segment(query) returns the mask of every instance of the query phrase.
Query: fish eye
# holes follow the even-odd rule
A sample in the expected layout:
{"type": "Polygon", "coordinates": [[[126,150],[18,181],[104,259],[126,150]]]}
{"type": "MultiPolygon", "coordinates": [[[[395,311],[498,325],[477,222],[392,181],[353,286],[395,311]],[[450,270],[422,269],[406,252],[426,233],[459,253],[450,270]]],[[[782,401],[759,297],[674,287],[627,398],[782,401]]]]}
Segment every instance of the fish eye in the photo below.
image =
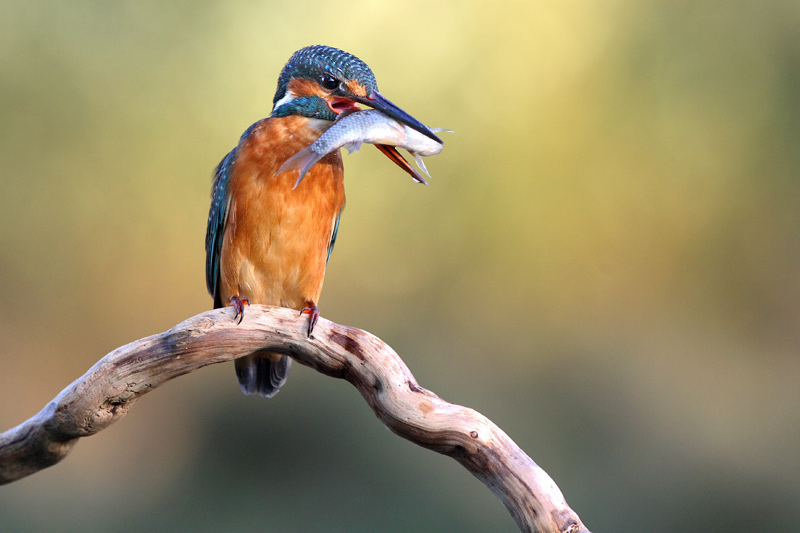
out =
{"type": "Polygon", "coordinates": [[[331,75],[327,74],[322,74],[319,79],[322,87],[328,90],[334,90],[339,87],[339,81],[331,75]]]}

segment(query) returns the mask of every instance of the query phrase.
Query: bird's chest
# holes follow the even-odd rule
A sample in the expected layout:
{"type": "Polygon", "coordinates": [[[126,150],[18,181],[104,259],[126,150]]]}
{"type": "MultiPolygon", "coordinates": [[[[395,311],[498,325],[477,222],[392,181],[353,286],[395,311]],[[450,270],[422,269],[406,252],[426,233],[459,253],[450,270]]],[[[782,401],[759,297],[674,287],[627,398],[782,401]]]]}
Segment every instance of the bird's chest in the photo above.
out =
{"type": "MultiPolygon", "coordinates": [[[[291,189],[298,175],[294,171],[275,176],[275,167],[280,164],[244,165],[237,172],[237,179],[231,186],[231,202],[221,265],[224,285],[228,285],[226,292],[249,298],[251,302],[300,308],[308,301],[316,302],[319,298],[325,271],[328,248],[336,219],[344,204],[344,192],[341,157],[338,152],[328,156],[315,165],[296,189],[291,189]]],[[[277,157],[281,164],[285,157],[277,157]]]]}

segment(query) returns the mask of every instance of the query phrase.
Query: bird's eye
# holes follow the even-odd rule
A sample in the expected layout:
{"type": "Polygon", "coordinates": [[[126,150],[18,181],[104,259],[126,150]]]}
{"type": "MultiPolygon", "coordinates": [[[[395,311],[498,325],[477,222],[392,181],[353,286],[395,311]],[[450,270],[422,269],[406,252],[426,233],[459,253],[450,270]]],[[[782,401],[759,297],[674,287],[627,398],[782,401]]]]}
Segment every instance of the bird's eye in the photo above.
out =
{"type": "Polygon", "coordinates": [[[339,87],[339,81],[332,76],[327,74],[320,75],[320,83],[322,87],[328,90],[333,90],[339,87]]]}

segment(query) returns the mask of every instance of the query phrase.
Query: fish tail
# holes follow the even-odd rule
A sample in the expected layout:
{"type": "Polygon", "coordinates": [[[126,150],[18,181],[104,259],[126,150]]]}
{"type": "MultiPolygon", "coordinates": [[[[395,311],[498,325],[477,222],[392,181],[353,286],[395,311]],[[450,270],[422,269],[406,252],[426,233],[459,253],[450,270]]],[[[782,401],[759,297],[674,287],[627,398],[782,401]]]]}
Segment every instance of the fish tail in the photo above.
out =
{"type": "Polygon", "coordinates": [[[308,171],[321,159],[324,154],[320,155],[314,152],[310,147],[306,147],[285,161],[276,174],[276,176],[288,170],[298,170],[299,172],[298,178],[292,189],[295,189],[300,183],[308,171]]]}

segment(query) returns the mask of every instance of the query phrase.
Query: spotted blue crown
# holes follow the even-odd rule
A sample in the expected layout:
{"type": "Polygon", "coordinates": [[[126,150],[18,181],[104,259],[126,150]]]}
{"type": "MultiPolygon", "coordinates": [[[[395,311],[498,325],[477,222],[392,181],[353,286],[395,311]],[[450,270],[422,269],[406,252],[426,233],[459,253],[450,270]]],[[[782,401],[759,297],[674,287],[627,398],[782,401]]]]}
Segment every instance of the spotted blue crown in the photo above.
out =
{"type": "Polygon", "coordinates": [[[321,45],[314,45],[301,49],[294,53],[282,70],[278,80],[277,90],[273,100],[273,104],[282,99],[286,94],[288,83],[293,78],[300,78],[318,80],[322,76],[327,75],[341,81],[348,80],[356,80],[366,88],[368,94],[378,90],[375,77],[368,65],[355,56],[346,52],[332,47],[321,45]]]}

